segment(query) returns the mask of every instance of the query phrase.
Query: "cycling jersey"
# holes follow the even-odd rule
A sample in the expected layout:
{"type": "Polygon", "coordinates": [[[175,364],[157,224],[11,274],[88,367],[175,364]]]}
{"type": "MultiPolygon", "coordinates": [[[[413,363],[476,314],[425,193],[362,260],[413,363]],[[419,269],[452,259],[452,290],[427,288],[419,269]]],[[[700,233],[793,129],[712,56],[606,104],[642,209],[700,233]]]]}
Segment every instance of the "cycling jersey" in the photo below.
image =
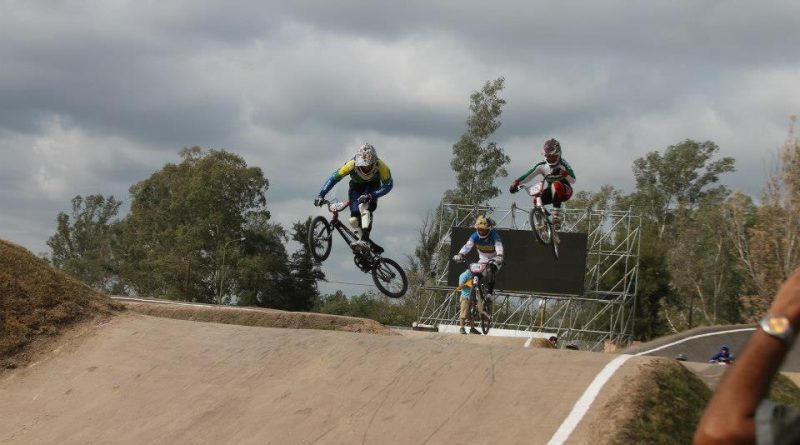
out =
{"type": "Polygon", "coordinates": [[[570,184],[574,184],[576,180],[575,174],[569,163],[562,157],[555,166],[551,167],[548,163],[543,161],[538,163],[530,170],[518,178],[515,182],[521,183],[523,184],[528,182],[539,175],[543,175],[549,184],[557,180],[560,181],[566,181],[570,184]],[[566,171],[568,176],[559,176],[560,171],[566,171]]]}
{"type": "Polygon", "coordinates": [[[496,256],[503,256],[503,246],[498,232],[493,229],[491,229],[489,233],[485,238],[481,238],[477,232],[473,233],[458,253],[463,256],[470,252],[474,246],[478,252],[479,256],[479,263],[485,263],[496,256]]]}
{"type": "Polygon", "coordinates": [[[363,174],[360,170],[356,168],[354,159],[350,159],[341,167],[335,171],[333,173],[322,187],[320,195],[324,197],[339,181],[346,176],[350,175],[350,187],[362,190],[368,190],[376,199],[385,195],[393,188],[393,182],[390,170],[387,164],[379,159],[369,173],[363,174]]]}

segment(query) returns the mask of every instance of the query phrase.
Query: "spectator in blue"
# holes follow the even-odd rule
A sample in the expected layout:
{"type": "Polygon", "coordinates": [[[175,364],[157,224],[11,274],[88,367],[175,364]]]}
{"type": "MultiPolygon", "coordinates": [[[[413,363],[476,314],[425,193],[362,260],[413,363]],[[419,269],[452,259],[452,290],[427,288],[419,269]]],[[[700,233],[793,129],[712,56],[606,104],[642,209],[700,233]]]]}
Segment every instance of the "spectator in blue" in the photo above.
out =
{"type": "Polygon", "coordinates": [[[456,292],[460,292],[460,307],[459,318],[460,334],[467,334],[465,327],[465,322],[468,317],[471,328],[469,333],[473,334],[481,334],[475,327],[474,321],[470,315],[469,310],[472,297],[472,288],[473,284],[472,279],[472,274],[470,270],[465,270],[459,277],[459,284],[455,291],[456,292]]]}
{"type": "Polygon", "coordinates": [[[723,344],[719,352],[713,355],[709,360],[710,362],[719,363],[724,363],[729,364],[734,362],[734,356],[730,352],[728,345],[723,344]]]}

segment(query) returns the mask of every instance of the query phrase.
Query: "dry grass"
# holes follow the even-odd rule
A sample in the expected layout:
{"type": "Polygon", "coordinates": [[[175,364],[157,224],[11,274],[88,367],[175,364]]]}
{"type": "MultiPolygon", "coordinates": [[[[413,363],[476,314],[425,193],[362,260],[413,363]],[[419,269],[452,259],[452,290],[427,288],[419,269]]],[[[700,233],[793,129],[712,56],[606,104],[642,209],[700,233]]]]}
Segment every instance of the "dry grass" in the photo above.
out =
{"type": "Polygon", "coordinates": [[[118,309],[122,306],[112,302],[108,297],[93,290],[82,283],[55,269],[20,246],[0,240],[0,365],[4,367],[14,367],[19,358],[34,341],[59,334],[67,327],[97,315],[110,314],[114,309],[118,309]]]}

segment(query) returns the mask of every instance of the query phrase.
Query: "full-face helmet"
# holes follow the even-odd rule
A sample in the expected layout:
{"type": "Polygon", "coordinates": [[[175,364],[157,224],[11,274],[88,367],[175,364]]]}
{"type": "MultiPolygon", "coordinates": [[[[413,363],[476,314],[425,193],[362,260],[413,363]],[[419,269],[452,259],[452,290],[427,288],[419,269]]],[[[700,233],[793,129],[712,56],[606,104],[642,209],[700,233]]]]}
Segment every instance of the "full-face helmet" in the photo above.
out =
{"type": "Polygon", "coordinates": [[[479,215],[476,220],[474,226],[480,238],[484,239],[488,236],[490,229],[490,223],[488,219],[483,215],[479,215]]]}
{"type": "Polygon", "coordinates": [[[372,171],[378,161],[377,153],[374,146],[368,143],[365,143],[360,146],[355,155],[355,165],[360,176],[371,176],[373,172],[372,171]]]}
{"type": "Polygon", "coordinates": [[[543,154],[547,162],[550,167],[555,167],[559,163],[561,156],[561,148],[560,143],[555,139],[553,138],[548,140],[544,143],[543,150],[543,154]]]}

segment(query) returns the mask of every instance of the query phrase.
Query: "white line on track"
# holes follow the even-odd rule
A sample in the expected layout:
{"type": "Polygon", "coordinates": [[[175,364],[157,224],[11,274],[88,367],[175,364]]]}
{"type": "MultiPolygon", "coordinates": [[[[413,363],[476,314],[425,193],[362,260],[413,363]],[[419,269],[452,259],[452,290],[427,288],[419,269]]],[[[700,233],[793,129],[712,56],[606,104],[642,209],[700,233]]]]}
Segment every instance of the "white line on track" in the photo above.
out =
{"type": "Polygon", "coordinates": [[[606,382],[611,378],[618,368],[622,366],[632,355],[620,355],[606,365],[587,388],[575,404],[572,410],[549,441],[547,445],[561,445],[566,441],[582,419],[606,382]]]}
{"type": "MultiPolygon", "coordinates": [[[[618,369],[630,358],[634,356],[641,356],[667,348],[694,339],[718,335],[750,331],[757,329],[753,327],[719,331],[695,335],[644,351],[631,355],[624,354],[619,356],[610,362],[604,367],[587,388],[575,404],[572,410],[562,423],[559,428],[549,441],[547,445],[560,445],[566,442],[566,441],[580,422],[599,393],[602,388],[618,369]]],[[[526,347],[530,346],[531,336],[525,344],[526,347]]]]}
{"type": "Polygon", "coordinates": [[[634,354],[636,356],[641,356],[667,348],[691,340],[711,336],[734,333],[740,332],[753,331],[757,329],[753,327],[751,328],[743,328],[723,331],[719,331],[702,334],[693,335],[680,340],[675,341],[649,350],[644,351],[634,354]]]}

